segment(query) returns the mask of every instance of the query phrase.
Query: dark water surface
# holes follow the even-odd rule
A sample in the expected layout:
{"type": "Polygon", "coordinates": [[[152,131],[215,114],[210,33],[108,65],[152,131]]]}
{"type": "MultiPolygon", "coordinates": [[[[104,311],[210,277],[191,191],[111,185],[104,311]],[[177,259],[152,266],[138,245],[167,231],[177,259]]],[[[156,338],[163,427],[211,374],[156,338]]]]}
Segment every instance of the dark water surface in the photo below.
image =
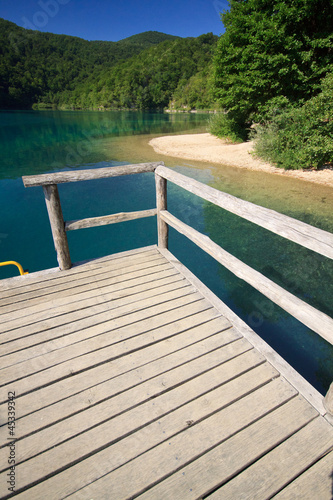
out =
{"type": "MultiPolygon", "coordinates": [[[[0,166],[0,261],[17,260],[31,272],[57,266],[42,188],[24,188],[21,176],[53,171],[118,165],[132,163],[162,160],[170,167],[228,193],[281,212],[333,233],[333,189],[297,180],[264,173],[165,157],[156,154],[148,144],[149,137],[171,133],[204,132],[207,115],[185,114],[172,115],[129,112],[0,112],[1,161],[0,166]]],[[[170,184],[168,188],[169,210],[181,219],[207,235],[228,251],[315,307],[332,316],[333,266],[331,261],[241,219],[170,184]]],[[[333,347],[229,272],[183,237],[170,230],[170,250],[321,392],[325,392],[333,378],[333,347]]],[[[102,215],[122,211],[135,211],[155,207],[154,179],[152,173],[119,178],[60,185],[59,189],[65,220],[102,215]]],[[[68,233],[72,261],[78,261],[156,243],[156,222],[153,218],[68,233]]],[[[15,267],[0,268],[0,279],[17,274],[15,267]]]]}

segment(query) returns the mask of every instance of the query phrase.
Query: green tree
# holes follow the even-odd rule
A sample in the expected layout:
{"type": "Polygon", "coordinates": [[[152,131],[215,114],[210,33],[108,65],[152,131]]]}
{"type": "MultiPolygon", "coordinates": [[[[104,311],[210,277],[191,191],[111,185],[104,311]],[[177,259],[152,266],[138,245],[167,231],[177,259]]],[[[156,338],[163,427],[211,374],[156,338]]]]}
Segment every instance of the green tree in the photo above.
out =
{"type": "Polygon", "coordinates": [[[214,63],[214,79],[217,99],[231,121],[231,128],[245,127],[249,123],[262,119],[263,108],[273,99],[279,96],[286,96],[291,102],[299,103],[313,97],[319,90],[320,80],[333,68],[333,0],[230,0],[230,10],[223,13],[222,18],[226,30],[219,40],[214,63]]]}

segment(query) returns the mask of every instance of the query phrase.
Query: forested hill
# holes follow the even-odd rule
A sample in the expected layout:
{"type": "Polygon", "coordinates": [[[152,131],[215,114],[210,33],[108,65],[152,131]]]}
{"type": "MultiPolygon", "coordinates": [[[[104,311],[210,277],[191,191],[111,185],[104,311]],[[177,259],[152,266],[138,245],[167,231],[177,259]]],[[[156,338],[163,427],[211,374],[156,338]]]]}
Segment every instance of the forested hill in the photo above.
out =
{"type": "Polygon", "coordinates": [[[49,104],[53,98],[53,103],[62,108],[69,106],[76,108],[94,108],[99,107],[115,109],[119,108],[152,109],[161,109],[171,106],[184,109],[202,108],[208,108],[213,105],[213,93],[211,88],[212,56],[215,49],[218,37],[208,33],[197,38],[178,39],[173,41],[166,41],[143,51],[138,55],[117,64],[110,69],[104,68],[100,71],[95,71],[87,78],[77,85],[74,90],[46,96],[46,100],[49,104]]]}
{"type": "MultiPolygon", "coordinates": [[[[185,39],[153,31],[142,33],[117,42],[87,41],[76,37],[40,32],[23,28],[0,18],[0,109],[29,109],[33,106],[67,109],[78,109],[108,107],[121,107],[147,109],[166,107],[178,88],[179,97],[183,100],[184,88],[192,77],[191,88],[201,87],[203,82],[207,87],[205,74],[218,38],[211,34],[196,38],[185,39]]],[[[192,99],[196,92],[187,88],[187,93],[192,93],[192,99]]]]}

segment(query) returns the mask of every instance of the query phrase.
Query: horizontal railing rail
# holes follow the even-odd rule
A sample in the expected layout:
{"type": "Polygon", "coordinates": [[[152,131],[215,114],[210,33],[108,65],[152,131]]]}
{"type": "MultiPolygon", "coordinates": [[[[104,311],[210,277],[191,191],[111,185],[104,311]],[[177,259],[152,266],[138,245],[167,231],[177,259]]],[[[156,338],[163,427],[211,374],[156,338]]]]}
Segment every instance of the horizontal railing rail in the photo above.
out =
{"type": "Polygon", "coordinates": [[[110,215],[84,219],[78,220],[69,221],[65,222],[65,230],[68,231],[86,228],[101,226],[111,224],[143,218],[155,216],[157,213],[157,209],[148,209],[150,210],[145,210],[133,212],[124,212],[110,215]]]}
{"type": "Polygon", "coordinates": [[[271,300],[304,324],[323,337],[324,339],[333,344],[333,319],[295,296],[259,272],[255,270],[225,250],[215,243],[207,236],[199,232],[182,222],[167,211],[161,211],[160,216],[163,221],[184,235],[235,275],[255,288],[271,300]]]}
{"type": "Polygon", "coordinates": [[[209,238],[182,222],[167,211],[167,180],[172,183],[226,210],[320,254],[333,259],[333,238],[332,234],[271,210],[240,199],[220,191],[165,167],[163,162],[157,162],[76,171],[62,172],[23,177],[24,185],[28,187],[35,186],[43,186],[55,246],[60,268],[67,269],[71,267],[71,262],[66,233],[68,231],[105,225],[158,215],[158,245],[163,248],[168,248],[168,231],[169,225],[186,236],[237,276],[258,290],[271,300],[333,345],[333,319],[295,296],[223,249],[209,238]],[[74,182],[136,174],[155,171],[156,189],[156,208],[135,212],[122,213],[65,222],[63,218],[57,183],[74,182]]]}
{"type": "Polygon", "coordinates": [[[226,210],[243,218],[269,230],[274,233],[301,245],[322,255],[333,259],[333,234],[279,213],[273,210],[262,207],[220,191],[163,166],[158,166],[155,172],[157,175],[212,203],[226,210]]]}
{"type": "Polygon", "coordinates": [[[64,183],[83,181],[128,175],[149,172],[154,172],[157,167],[165,164],[162,162],[158,162],[156,163],[148,163],[125,165],[117,167],[109,167],[94,169],[90,169],[71,171],[57,172],[37,175],[23,176],[22,179],[25,187],[43,186],[64,183]]]}

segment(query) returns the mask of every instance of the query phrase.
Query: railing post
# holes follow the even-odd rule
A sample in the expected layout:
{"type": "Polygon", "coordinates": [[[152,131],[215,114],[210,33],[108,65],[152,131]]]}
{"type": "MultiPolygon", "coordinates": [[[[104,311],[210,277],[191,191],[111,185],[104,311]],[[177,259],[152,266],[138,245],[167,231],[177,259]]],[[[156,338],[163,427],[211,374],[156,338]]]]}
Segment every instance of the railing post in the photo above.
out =
{"type": "Polygon", "coordinates": [[[50,185],[44,185],[43,188],[47,208],[54,242],[55,249],[57,253],[57,259],[61,270],[71,269],[71,262],[67,237],[65,229],[65,225],[63,217],[58,189],[56,184],[52,184],[50,185]]]}
{"type": "Polygon", "coordinates": [[[333,416],[333,382],[332,382],[326,395],[324,399],[324,406],[328,413],[333,416]]]}
{"type": "Polygon", "coordinates": [[[163,221],[160,216],[160,210],[167,210],[167,180],[162,177],[155,172],[156,194],[157,217],[158,233],[158,246],[162,248],[168,248],[168,224],[163,221]]]}

